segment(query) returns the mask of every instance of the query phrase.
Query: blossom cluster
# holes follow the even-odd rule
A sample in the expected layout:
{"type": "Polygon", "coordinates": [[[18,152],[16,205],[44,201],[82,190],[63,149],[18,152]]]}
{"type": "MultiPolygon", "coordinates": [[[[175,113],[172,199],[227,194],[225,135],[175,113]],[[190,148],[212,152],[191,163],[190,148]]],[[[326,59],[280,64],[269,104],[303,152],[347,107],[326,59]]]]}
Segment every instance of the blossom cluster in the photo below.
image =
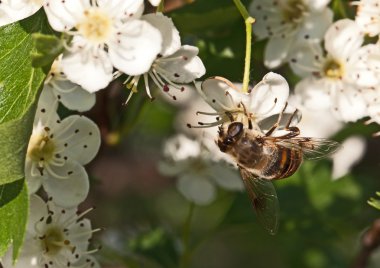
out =
{"type": "Polygon", "coordinates": [[[338,120],[345,122],[353,122],[364,117],[370,117],[370,122],[380,122],[379,103],[378,97],[380,93],[379,50],[378,44],[365,42],[365,35],[367,34],[372,37],[379,35],[378,24],[380,14],[379,9],[379,1],[373,0],[365,0],[353,2],[358,8],[355,20],[343,19],[333,22],[333,13],[328,6],[330,0],[312,1],[301,0],[289,1],[275,1],[255,0],[251,5],[250,9],[257,22],[253,29],[254,34],[260,39],[268,39],[264,57],[265,65],[269,68],[274,68],[288,62],[293,72],[301,78],[295,88],[295,94],[300,97],[300,103],[306,109],[313,111],[329,110],[338,120]]]}
{"type": "MultiPolygon", "coordinates": [[[[137,91],[137,85],[141,76],[144,81],[147,94],[152,99],[150,84],[154,83],[161,91],[176,99],[175,91],[184,91],[182,84],[188,83],[201,76],[206,72],[202,62],[197,55],[199,51],[197,47],[181,44],[179,33],[171,19],[158,12],[144,15],[144,0],[85,1],[69,0],[42,0],[40,1],[8,1],[0,1],[0,14],[3,15],[0,20],[0,26],[25,18],[33,14],[42,7],[47,16],[50,25],[56,32],[61,33],[62,40],[65,50],[60,57],[60,67],[65,79],[78,85],[88,92],[92,93],[104,88],[113,80],[122,75],[128,76],[125,82],[131,91],[131,95],[137,91]]],[[[61,81],[55,87],[68,89],[69,84],[61,85],[61,81]]],[[[151,1],[152,5],[157,5],[159,1],[151,1]]],[[[89,95],[85,93],[75,93],[75,94],[89,95]]]]}
{"type": "MultiPolygon", "coordinates": [[[[125,76],[124,84],[131,91],[128,99],[136,92],[141,78],[149,98],[153,99],[153,90],[158,89],[175,101],[177,92],[185,91],[184,85],[202,76],[206,69],[198,56],[198,48],[190,45],[182,45],[179,33],[171,19],[158,12],[144,15],[144,0],[85,1],[69,0],[63,1],[59,0],[21,1],[0,1],[0,26],[15,22],[32,15],[42,8],[46,15],[50,26],[60,35],[64,51],[56,59],[52,65],[39,98],[25,162],[25,175],[30,197],[30,214],[26,236],[19,260],[16,264],[12,264],[12,249],[1,259],[1,263],[7,267],[37,267],[42,268],[65,267],[100,267],[95,258],[90,255],[98,250],[89,250],[89,240],[93,234],[101,229],[92,229],[89,220],[83,218],[91,209],[77,214],[77,206],[86,199],[90,187],[89,178],[84,166],[93,160],[99,150],[101,140],[99,128],[93,121],[82,115],[75,114],[62,118],[58,112],[59,107],[63,106],[73,112],[86,112],[94,106],[96,99],[95,92],[106,87],[114,79],[125,76]],[[41,193],[48,198],[47,203],[37,194],[41,193]]],[[[160,1],[152,0],[151,4],[157,6],[160,1]]]]}

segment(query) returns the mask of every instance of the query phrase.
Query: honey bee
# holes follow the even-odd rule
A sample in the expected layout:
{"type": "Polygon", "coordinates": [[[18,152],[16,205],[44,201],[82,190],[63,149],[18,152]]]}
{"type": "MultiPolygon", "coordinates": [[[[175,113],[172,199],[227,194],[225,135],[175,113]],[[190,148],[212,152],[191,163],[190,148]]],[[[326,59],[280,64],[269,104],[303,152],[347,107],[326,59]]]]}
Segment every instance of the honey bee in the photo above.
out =
{"type": "Polygon", "coordinates": [[[271,234],[276,234],[278,227],[278,222],[279,206],[276,191],[271,181],[288,177],[295,173],[302,163],[303,159],[317,159],[322,158],[335,152],[340,147],[339,143],[331,140],[299,136],[301,131],[296,127],[290,125],[298,111],[297,110],[291,115],[279,114],[277,120],[268,131],[264,134],[259,131],[252,128],[252,124],[244,125],[243,123],[234,121],[224,123],[219,129],[219,134],[216,142],[221,151],[228,154],[234,159],[238,166],[246,189],[255,211],[259,220],[266,230],[271,234]],[[281,128],[286,131],[284,135],[280,136],[273,136],[273,132],[281,128]],[[283,121],[287,118],[286,122],[283,121]]]}

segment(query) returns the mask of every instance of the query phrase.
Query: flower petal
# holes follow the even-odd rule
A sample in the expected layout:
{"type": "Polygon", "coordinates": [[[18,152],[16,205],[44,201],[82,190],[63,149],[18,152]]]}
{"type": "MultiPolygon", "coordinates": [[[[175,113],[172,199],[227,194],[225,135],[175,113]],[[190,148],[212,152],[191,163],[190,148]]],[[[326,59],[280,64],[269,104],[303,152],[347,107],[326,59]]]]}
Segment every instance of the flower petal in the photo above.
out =
{"type": "Polygon", "coordinates": [[[207,205],[214,201],[216,196],[216,190],[213,184],[206,179],[195,176],[191,174],[184,174],[178,178],[177,185],[178,189],[185,198],[198,205],[207,205]]]}
{"type": "Polygon", "coordinates": [[[296,85],[295,90],[295,94],[301,97],[302,104],[308,109],[312,110],[319,109],[326,109],[330,108],[332,104],[330,95],[328,94],[328,90],[325,85],[323,80],[316,79],[309,77],[311,78],[306,78],[302,80],[296,85]]]}
{"type": "Polygon", "coordinates": [[[319,43],[303,42],[294,46],[290,52],[291,56],[290,62],[289,64],[292,70],[298,75],[302,77],[309,76],[313,74],[321,72],[321,68],[323,65],[324,58],[322,48],[319,43]]]}
{"type": "Polygon", "coordinates": [[[160,31],[162,38],[162,48],[160,54],[164,57],[171,55],[177,51],[181,46],[181,42],[179,33],[175,26],[171,18],[165,16],[161,13],[153,13],[142,16],[144,17],[141,18],[149,23],[158,30],[160,31]]]}
{"type": "Polygon", "coordinates": [[[30,194],[29,209],[29,215],[27,227],[27,232],[28,232],[33,235],[35,235],[36,234],[35,223],[39,222],[42,217],[46,216],[48,212],[46,204],[39,195],[32,194],[31,196],[30,194]]]}
{"type": "Polygon", "coordinates": [[[82,112],[90,110],[95,104],[96,99],[96,95],[85,90],[79,86],[67,80],[61,81],[54,81],[54,87],[50,86],[50,84],[46,85],[47,90],[51,90],[56,97],[66,108],[77,111],[82,112]]]}
{"type": "Polygon", "coordinates": [[[200,89],[198,86],[197,88],[201,95],[210,106],[217,111],[220,112],[228,111],[234,109],[238,106],[240,102],[244,102],[248,100],[248,95],[243,93],[236,88],[232,83],[226,79],[219,77],[212,77],[202,81],[200,89]]]}
{"type": "Polygon", "coordinates": [[[125,18],[125,20],[138,19],[140,18],[144,10],[144,1],[142,0],[115,0],[111,1],[107,0],[97,0],[97,2],[96,2],[101,9],[106,9],[111,16],[115,18],[125,18]]]}
{"type": "Polygon", "coordinates": [[[359,136],[352,136],[345,140],[342,145],[340,150],[333,155],[333,165],[332,176],[334,180],[338,179],[344,176],[350,172],[353,166],[361,160],[365,152],[366,143],[364,138],[359,136]]]}
{"type": "Polygon", "coordinates": [[[329,10],[328,8],[320,12],[312,12],[307,16],[305,16],[305,19],[302,25],[302,27],[298,33],[298,37],[300,41],[301,40],[304,39],[305,41],[314,40],[322,40],[325,33],[329,27],[333,22],[333,13],[330,8],[329,10]]]}
{"type": "Polygon", "coordinates": [[[152,4],[150,5],[157,6],[158,6],[162,0],[150,0],[148,1],[152,4]]]}
{"type": "Polygon", "coordinates": [[[355,51],[359,49],[362,44],[364,40],[363,34],[361,33],[360,29],[354,21],[347,19],[343,19],[336,22],[330,26],[325,35],[325,48],[328,53],[335,59],[344,60],[350,57],[355,51]]]}
{"type": "MultiPolygon", "coordinates": [[[[86,172],[84,168],[78,164],[75,165],[75,162],[71,162],[73,165],[64,165],[75,167],[75,169],[74,173],[66,179],[62,179],[50,178],[43,181],[43,187],[50,197],[51,196],[56,204],[63,207],[73,207],[84,201],[88,194],[89,190],[89,180],[86,172]]],[[[67,169],[62,168],[61,171],[65,170],[67,169]]]]}
{"type": "Polygon", "coordinates": [[[90,1],[66,0],[65,1],[59,0],[46,0],[44,5],[44,9],[49,21],[50,26],[55,30],[60,32],[67,31],[74,27],[78,22],[82,20],[83,16],[85,10],[90,7],[90,1]]]}
{"type": "Polygon", "coordinates": [[[179,83],[189,83],[193,81],[197,78],[199,78],[205,74],[206,70],[201,59],[197,55],[199,51],[197,47],[192,46],[184,45],[179,50],[169,57],[162,60],[159,59],[155,62],[165,71],[164,75],[171,81],[179,83]],[[177,58],[179,60],[169,60],[177,58]]]}
{"type": "Polygon", "coordinates": [[[285,37],[274,37],[270,38],[265,48],[264,55],[264,63],[266,67],[272,69],[278,67],[286,61],[287,61],[290,48],[294,42],[294,37],[292,36],[287,36],[285,37]]]}
{"type": "Polygon", "coordinates": [[[41,177],[40,172],[37,168],[37,164],[27,158],[25,162],[25,177],[28,187],[28,192],[29,194],[33,194],[37,192],[41,186],[42,184],[43,179],[46,177],[45,174],[41,177]]]}
{"type": "Polygon", "coordinates": [[[238,170],[228,166],[224,164],[218,163],[213,163],[210,167],[209,171],[209,176],[214,180],[217,185],[224,189],[234,191],[240,191],[244,189],[244,186],[239,174],[238,170]]]}
{"type": "Polygon", "coordinates": [[[254,113],[257,117],[262,118],[268,117],[272,115],[280,113],[283,109],[289,95],[289,86],[287,82],[281,75],[271,72],[263,77],[262,81],[257,84],[252,90],[250,94],[250,100],[249,104],[247,108],[250,112],[254,113]]]}
{"type": "Polygon", "coordinates": [[[102,49],[98,49],[95,55],[93,51],[83,49],[79,49],[75,52],[69,52],[65,53],[62,59],[62,68],[68,79],[73,82],[80,85],[86,90],[91,93],[95,92],[106,87],[113,79],[113,70],[112,65],[108,56],[106,52],[102,49]]]}
{"type": "Polygon", "coordinates": [[[139,75],[145,73],[150,69],[153,62],[161,51],[162,39],[160,32],[147,22],[138,20],[132,20],[124,24],[119,30],[121,34],[115,37],[114,41],[108,43],[109,52],[108,52],[113,66],[125,73],[129,75],[139,75]]]}
{"type": "Polygon", "coordinates": [[[0,27],[5,25],[8,24],[21,20],[30,16],[37,12],[42,6],[42,4],[37,1],[29,1],[22,0],[18,1],[12,1],[12,3],[10,3],[4,2],[0,3],[0,27]]]}
{"type": "Polygon", "coordinates": [[[303,0],[303,1],[311,10],[316,11],[320,10],[325,9],[328,4],[329,4],[331,0],[303,0]]]}
{"type": "Polygon", "coordinates": [[[61,146],[65,146],[62,152],[62,157],[67,157],[68,159],[72,159],[79,162],[80,164],[84,165],[90,162],[96,155],[99,149],[100,145],[100,133],[99,129],[95,123],[91,120],[86,117],[77,115],[73,115],[64,119],[61,123],[60,128],[55,135],[55,139],[61,143],[61,146]]]}
{"type": "Polygon", "coordinates": [[[357,90],[347,85],[346,86],[343,92],[339,92],[334,99],[334,104],[333,111],[336,116],[341,120],[345,122],[354,122],[366,116],[367,116],[367,107],[366,103],[362,97],[357,90]]]}

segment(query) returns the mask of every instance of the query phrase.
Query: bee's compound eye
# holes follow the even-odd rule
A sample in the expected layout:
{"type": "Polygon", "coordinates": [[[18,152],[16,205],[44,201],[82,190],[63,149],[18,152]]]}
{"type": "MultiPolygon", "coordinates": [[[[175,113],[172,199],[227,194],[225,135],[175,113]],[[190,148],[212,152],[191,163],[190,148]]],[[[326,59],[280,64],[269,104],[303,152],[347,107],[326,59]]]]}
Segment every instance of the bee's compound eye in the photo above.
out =
{"type": "Polygon", "coordinates": [[[242,133],[243,129],[243,124],[240,122],[234,122],[229,125],[228,130],[227,132],[229,137],[233,138],[238,136],[242,133]]]}

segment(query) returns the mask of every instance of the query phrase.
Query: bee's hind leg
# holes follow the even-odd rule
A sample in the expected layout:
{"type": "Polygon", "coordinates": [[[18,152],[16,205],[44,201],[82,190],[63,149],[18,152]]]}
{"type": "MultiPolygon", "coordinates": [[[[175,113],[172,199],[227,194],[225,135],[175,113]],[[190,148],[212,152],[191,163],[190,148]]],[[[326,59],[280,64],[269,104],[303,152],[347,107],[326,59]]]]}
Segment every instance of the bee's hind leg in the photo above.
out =
{"type": "MultiPolygon", "coordinates": [[[[286,109],[288,105],[288,103],[286,102],[284,107],[280,114],[279,115],[276,123],[269,129],[265,135],[266,136],[270,136],[278,127],[281,121],[283,114],[286,109]]],[[[293,114],[291,118],[295,115],[293,114]]],[[[289,124],[291,123],[289,122],[288,122],[289,124]]]]}

